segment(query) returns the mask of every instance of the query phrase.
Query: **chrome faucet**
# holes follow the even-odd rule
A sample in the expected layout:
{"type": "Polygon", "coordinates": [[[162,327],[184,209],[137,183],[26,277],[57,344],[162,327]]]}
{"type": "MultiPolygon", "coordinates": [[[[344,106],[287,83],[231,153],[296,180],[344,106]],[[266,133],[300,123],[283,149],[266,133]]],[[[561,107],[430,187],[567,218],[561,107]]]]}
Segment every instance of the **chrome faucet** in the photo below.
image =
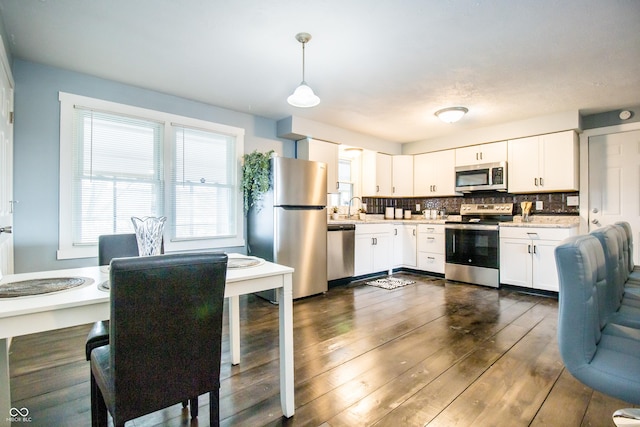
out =
{"type": "Polygon", "coordinates": [[[360,201],[362,205],[362,200],[361,198],[356,196],[357,197],[352,197],[349,202],[348,207],[348,214],[347,218],[350,218],[351,216],[351,211],[352,201],[355,199],[361,200],[360,201]]]}

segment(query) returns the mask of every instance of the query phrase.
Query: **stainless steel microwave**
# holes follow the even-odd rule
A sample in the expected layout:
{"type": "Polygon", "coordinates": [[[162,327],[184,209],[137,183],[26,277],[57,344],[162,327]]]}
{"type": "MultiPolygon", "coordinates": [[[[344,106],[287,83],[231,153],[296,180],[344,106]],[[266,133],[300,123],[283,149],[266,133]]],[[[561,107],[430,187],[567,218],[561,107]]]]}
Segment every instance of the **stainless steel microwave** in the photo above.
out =
{"type": "Polygon", "coordinates": [[[475,191],[507,191],[507,162],[499,162],[497,163],[492,163],[462,166],[455,167],[455,188],[456,192],[468,193],[475,191]]]}

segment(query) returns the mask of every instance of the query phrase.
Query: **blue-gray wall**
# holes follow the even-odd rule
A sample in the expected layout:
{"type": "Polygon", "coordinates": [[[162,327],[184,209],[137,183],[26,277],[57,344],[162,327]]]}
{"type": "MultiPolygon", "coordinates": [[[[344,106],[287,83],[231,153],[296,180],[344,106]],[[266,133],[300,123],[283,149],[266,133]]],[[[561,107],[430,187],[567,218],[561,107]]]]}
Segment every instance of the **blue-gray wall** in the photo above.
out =
{"type": "Polygon", "coordinates": [[[295,142],[276,138],[276,121],[209,105],[194,101],[73,72],[21,60],[14,59],[12,70],[15,82],[14,167],[14,199],[19,201],[16,207],[14,218],[15,273],[77,267],[97,264],[95,258],[74,260],[57,260],[59,203],[59,123],[60,111],[58,97],[60,91],[201,119],[245,129],[245,152],[274,150],[283,157],[294,157],[295,142]]]}

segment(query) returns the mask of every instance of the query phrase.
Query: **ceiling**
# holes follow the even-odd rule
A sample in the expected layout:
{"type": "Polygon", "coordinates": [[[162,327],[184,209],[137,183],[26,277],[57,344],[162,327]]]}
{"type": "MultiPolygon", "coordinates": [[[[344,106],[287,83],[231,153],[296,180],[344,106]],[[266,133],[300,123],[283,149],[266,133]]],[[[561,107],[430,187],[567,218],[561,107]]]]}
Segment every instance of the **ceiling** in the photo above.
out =
{"type": "Polygon", "coordinates": [[[0,0],[0,9],[13,57],[50,65],[277,120],[294,115],[395,142],[420,141],[465,130],[566,111],[592,114],[640,104],[640,1],[634,0],[293,0],[0,0]],[[290,106],[285,101],[302,79],[302,50],[294,35],[306,31],[314,37],[306,46],[306,81],[321,99],[320,105],[306,110],[290,106]],[[457,124],[443,124],[432,113],[448,106],[466,106],[470,112],[457,124]]]}

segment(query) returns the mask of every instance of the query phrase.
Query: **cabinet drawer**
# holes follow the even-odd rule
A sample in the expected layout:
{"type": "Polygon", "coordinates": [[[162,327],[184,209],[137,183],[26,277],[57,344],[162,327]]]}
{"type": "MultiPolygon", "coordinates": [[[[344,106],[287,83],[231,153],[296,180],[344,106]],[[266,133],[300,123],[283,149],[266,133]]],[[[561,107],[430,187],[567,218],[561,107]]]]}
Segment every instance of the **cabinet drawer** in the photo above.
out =
{"type": "Polygon", "coordinates": [[[564,228],[549,228],[527,227],[500,227],[500,238],[513,238],[520,239],[543,240],[553,240],[560,241],[566,238],[577,234],[578,227],[564,228]]]}
{"type": "Polygon", "coordinates": [[[365,234],[386,233],[391,233],[392,229],[392,224],[356,224],[356,228],[355,233],[358,234],[365,234]]]}
{"type": "Polygon", "coordinates": [[[424,252],[418,252],[417,267],[419,270],[432,272],[437,273],[444,274],[445,260],[444,254],[440,254],[424,252]]]}
{"type": "Polygon", "coordinates": [[[437,234],[444,234],[444,225],[440,224],[418,224],[418,233],[437,234]]]}
{"type": "Polygon", "coordinates": [[[418,242],[417,247],[419,252],[427,252],[440,254],[444,254],[445,250],[445,234],[438,234],[418,233],[418,242]]]}

